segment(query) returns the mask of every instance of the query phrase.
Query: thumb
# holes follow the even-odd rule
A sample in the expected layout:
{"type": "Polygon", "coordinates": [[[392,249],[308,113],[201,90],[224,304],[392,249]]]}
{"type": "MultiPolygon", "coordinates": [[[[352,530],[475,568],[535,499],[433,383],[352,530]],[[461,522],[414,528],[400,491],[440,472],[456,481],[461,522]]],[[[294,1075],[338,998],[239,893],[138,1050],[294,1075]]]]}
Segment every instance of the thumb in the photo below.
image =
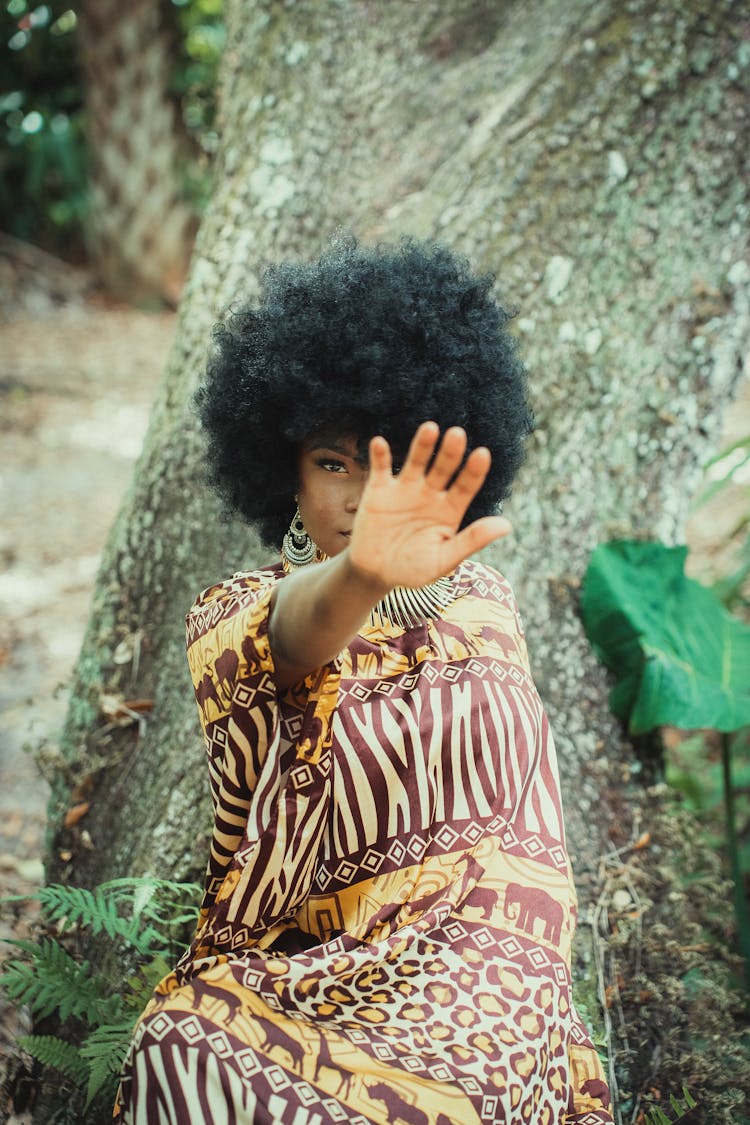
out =
{"type": "Polygon", "coordinates": [[[447,560],[446,572],[451,570],[467,557],[479,551],[494,541],[504,537],[512,532],[512,526],[508,520],[499,516],[488,516],[477,520],[459,532],[444,544],[445,556],[447,560]]]}

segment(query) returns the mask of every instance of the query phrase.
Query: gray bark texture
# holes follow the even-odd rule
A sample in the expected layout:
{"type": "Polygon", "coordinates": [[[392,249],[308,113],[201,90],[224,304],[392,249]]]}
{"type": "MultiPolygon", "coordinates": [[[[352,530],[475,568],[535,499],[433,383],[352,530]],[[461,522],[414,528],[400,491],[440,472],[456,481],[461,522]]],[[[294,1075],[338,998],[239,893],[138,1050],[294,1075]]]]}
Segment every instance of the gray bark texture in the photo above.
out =
{"type": "Polygon", "coordinates": [[[750,336],[748,233],[750,10],[733,0],[419,0],[229,1],[222,88],[223,135],[213,200],[202,226],[181,307],[177,335],[141,459],[104,556],[59,761],[49,763],[53,783],[47,877],[87,885],[132,872],[195,878],[206,860],[210,817],[203,753],[183,650],[183,617],[197,591],[234,570],[268,561],[250,529],[225,522],[202,483],[201,445],[189,401],[204,366],[212,324],[232,302],[255,295],[262,264],[287,257],[312,258],[340,226],[369,242],[407,234],[444,241],[498,277],[498,297],[518,309],[517,330],[530,374],[537,429],[507,512],[515,533],[485,555],[511,579],[524,612],[532,663],[557,736],[571,853],[580,893],[580,971],[594,998],[586,1007],[609,1041],[620,1121],[636,1121],[640,1105],[688,1086],[701,1103],[693,1121],[740,1122],[749,1066],[741,1048],[728,976],[726,893],[714,858],[701,851],[689,822],[671,814],[663,790],[644,786],[642,762],[607,711],[607,680],[585,640],[577,613],[577,589],[595,543],[624,533],[680,540],[701,464],[715,446],[724,406],[738,386],[750,336]],[[89,813],[72,828],[62,826],[66,810],[83,798],[91,801],[89,813]],[[117,700],[148,708],[141,726],[117,708],[117,700]],[[649,846],[629,846],[647,832],[649,846]]]}

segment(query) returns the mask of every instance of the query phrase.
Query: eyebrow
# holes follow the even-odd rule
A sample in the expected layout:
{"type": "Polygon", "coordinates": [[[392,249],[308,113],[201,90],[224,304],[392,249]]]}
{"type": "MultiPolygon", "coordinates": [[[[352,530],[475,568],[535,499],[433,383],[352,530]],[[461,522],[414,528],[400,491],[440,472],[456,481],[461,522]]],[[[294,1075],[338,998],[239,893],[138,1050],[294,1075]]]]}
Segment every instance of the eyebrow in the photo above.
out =
{"type": "Polygon", "coordinates": [[[351,456],[343,446],[333,440],[332,442],[322,442],[319,444],[315,444],[309,447],[309,452],[314,453],[324,451],[334,452],[343,456],[351,456]]]}
{"type": "Polygon", "coordinates": [[[369,463],[369,458],[367,449],[362,453],[358,452],[352,455],[351,451],[334,440],[329,442],[322,441],[309,447],[309,452],[312,454],[323,452],[330,452],[352,460],[361,467],[367,468],[369,463]]]}

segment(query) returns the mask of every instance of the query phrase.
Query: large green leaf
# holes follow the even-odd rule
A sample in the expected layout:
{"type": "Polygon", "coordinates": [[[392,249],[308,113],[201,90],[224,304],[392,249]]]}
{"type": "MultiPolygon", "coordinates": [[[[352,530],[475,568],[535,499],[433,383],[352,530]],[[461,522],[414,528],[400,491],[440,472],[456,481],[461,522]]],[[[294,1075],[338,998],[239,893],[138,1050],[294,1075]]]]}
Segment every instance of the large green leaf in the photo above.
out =
{"type": "Polygon", "coordinates": [[[583,623],[595,651],[618,678],[609,698],[612,709],[635,735],[666,724],[686,729],[710,728],[730,732],[750,723],[750,628],[727,612],[713,592],[684,575],[686,547],[669,548],[658,542],[622,540],[600,545],[592,555],[584,581],[582,597],[583,623]]]}

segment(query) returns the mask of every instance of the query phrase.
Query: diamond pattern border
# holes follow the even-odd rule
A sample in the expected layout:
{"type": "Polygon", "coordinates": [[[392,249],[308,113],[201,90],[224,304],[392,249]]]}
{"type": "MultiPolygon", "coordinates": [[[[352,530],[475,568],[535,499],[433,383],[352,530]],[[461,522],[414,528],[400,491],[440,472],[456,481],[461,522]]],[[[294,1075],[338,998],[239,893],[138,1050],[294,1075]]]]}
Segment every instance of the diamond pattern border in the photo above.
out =
{"type": "Polygon", "coordinates": [[[174,1020],[165,1013],[160,1013],[149,1023],[149,1034],[159,1043],[174,1026],[174,1020]]]}
{"type": "Polygon", "coordinates": [[[273,1091],[277,1093],[291,1085],[291,1080],[284,1070],[279,1066],[274,1064],[265,1068],[264,1073],[267,1080],[273,1091]]]}
{"type": "Polygon", "coordinates": [[[321,1104],[327,1109],[330,1116],[333,1121],[345,1121],[347,1117],[347,1113],[340,1103],[332,1098],[327,1098],[321,1104]]]}
{"type": "Polygon", "coordinates": [[[320,1100],[320,1096],[306,1081],[299,1081],[295,1087],[295,1093],[304,1107],[306,1108],[320,1100]]]}
{"type": "Polygon", "coordinates": [[[549,966],[551,963],[550,957],[542,948],[535,946],[527,952],[528,959],[534,968],[543,968],[549,966]]]}
{"type": "Polygon", "coordinates": [[[446,823],[439,829],[434,838],[441,848],[449,850],[459,838],[459,833],[450,825],[446,823]]]}
{"type": "Polygon", "coordinates": [[[451,940],[457,942],[467,937],[467,930],[463,924],[457,921],[453,921],[449,925],[445,927],[445,932],[451,940]]]}
{"type": "Polygon", "coordinates": [[[249,1078],[253,1076],[261,1070],[261,1064],[258,1057],[252,1049],[248,1047],[238,1053],[235,1057],[241,1071],[244,1077],[249,1078]]]}
{"type": "Polygon", "coordinates": [[[382,853],[370,848],[362,860],[360,865],[366,870],[374,873],[379,870],[384,858],[382,853]]]}
{"type": "Polygon", "coordinates": [[[300,790],[306,788],[314,782],[314,776],[312,770],[308,764],[304,763],[294,767],[291,771],[291,779],[295,789],[300,790]]]}
{"type": "Polygon", "coordinates": [[[204,1039],[204,1030],[203,1026],[196,1016],[189,1016],[175,1024],[176,1028],[189,1045],[204,1039]]]}
{"type": "Polygon", "coordinates": [[[429,1071],[431,1077],[437,1081],[444,1082],[450,1082],[453,1076],[449,1068],[443,1062],[439,1062],[431,1067],[429,1071]]]}
{"type": "Polygon", "coordinates": [[[223,1059],[230,1057],[234,1054],[234,1049],[223,1031],[218,1031],[208,1036],[206,1041],[210,1044],[218,1058],[223,1059]]]}

